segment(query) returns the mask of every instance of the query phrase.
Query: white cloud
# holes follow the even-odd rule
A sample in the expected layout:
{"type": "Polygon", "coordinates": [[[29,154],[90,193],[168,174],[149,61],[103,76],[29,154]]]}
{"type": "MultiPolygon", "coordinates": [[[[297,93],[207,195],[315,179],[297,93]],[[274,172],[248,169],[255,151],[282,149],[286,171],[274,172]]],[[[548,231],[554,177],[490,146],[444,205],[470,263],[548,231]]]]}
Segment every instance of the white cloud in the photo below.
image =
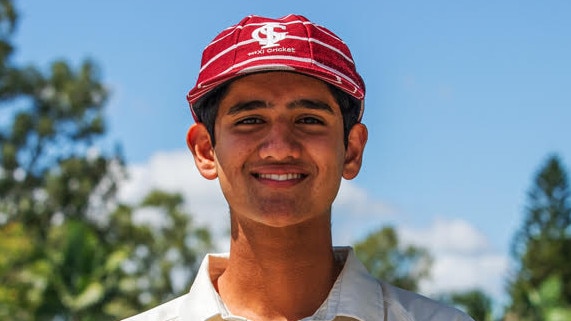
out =
{"type": "Polygon", "coordinates": [[[421,283],[421,291],[428,295],[433,295],[438,293],[478,288],[483,290],[495,298],[503,297],[504,287],[504,279],[508,265],[508,257],[492,248],[485,235],[468,222],[457,219],[436,218],[429,227],[415,228],[404,226],[398,227],[399,234],[404,242],[427,248],[432,254],[435,260],[431,270],[431,279],[421,283]]]}
{"type": "MultiPolygon", "coordinates": [[[[493,249],[484,234],[468,222],[457,219],[436,218],[429,226],[413,227],[398,222],[405,216],[390,205],[374,198],[364,189],[351,181],[343,181],[337,198],[333,207],[332,227],[334,236],[334,244],[341,245],[352,244],[370,232],[389,222],[396,227],[402,240],[407,243],[425,247],[432,253],[435,259],[432,269],[432,278],[421,285],[422,293],[429,295],[450,291],[475,288],[480,288],[497,298],[503,294],[503,279],[507,266],[507,258],[493,249]]],[[[157,152],[147,163],[129,166],[130,180],[121,187],[119,196],[123,201],[137,202],[153,188],[182,193],[196,222],[210,226],[218,237],[217,243],[221,250],[227,250],[229,223],[227,205],[217,181],[206,180],[197,171],[190,152],[186,151],[157,152]]],[[[153,219],[148,217],[151,213],[145,213],[145,219],[153,219]]],[[[407,222],[413,215],[406,215],[407,222]]]]}
{"type": "Polygon", "coordinates": [[[227,232],[229,224],[227,205],[218,185],[218,180],[211,181],[204,178],[197,172],[192,156],[189,151],[181,150],[180,151],[160,152],[156,153],[147,163],[128,166],[129,180],[120,188],[119,195],[120,200],[130,203],[135,203],[141,200],[147,193],[156,188],[170,192],[177,192],[182,194],[187,203],[186,208],[193,216],[195,223],[208,225],[213,231],[220,249],[225,251],[228,246],[221,246],[227,243],[227,232]]]}
{"type": "Polygon", "coordinates": [[[352,244],[366,236],[369,233],[385,224],[390,220],[394,219],[396,210],[384,202],[371,198],[367,191],[351,181],[343,180],[338,194],[333,206],[332,220],[333,240],[335,245],[343,245],[352,244]]]}
{"type": "Polygon", "coordinates": [[[459,219],[450,219],[436,218],[433,222],[431,226],[422,229],[404,228],[400,229],[401,236],[408,241],[414,244],[422,245],[429,248],[438,253],[457,254],[477,254],[488,249],[489,245],[485,236],[475,228],[467,222],[459,219]]]}

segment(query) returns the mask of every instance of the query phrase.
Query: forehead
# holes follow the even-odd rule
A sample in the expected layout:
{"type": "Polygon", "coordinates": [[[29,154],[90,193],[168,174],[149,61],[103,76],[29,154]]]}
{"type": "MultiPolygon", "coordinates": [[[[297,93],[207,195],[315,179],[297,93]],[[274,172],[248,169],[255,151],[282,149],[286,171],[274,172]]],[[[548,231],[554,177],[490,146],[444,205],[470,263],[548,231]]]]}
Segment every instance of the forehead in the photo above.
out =
{"type": "Polygon", "coordinates": [[[327,84],[319,79],[292,72],[277,72],[273,71],[248,75],[237,79],[230,83],[224,96],[221,102],[220,107],[239,101],[258,100],[270,103],[288,102],[294,100],[305,99],[314,100],[330,104],[332,108],[340,109],[337,102],[327,84]]]}

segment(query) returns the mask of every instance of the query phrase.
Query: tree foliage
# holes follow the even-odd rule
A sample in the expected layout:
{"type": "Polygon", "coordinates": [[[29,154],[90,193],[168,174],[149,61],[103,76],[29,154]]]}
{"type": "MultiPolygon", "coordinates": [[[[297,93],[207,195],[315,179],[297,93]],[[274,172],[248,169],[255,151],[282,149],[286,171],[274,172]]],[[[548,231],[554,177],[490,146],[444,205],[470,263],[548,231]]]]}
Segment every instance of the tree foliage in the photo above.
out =
{"type": "Polygon", "coordinates": [[[571,198],[567,174],[559,158],[555,154],[547,159],[545,164],[536,175],[533,185],[529,193],[525,218],[523,224],[515,236],[512,246],[512,254],[517,266],[513,277],[509,284],[509,290],[512,301],[508,311],[511,316],[521,320],[557,320],[553,316],[565,315],[569,316],[571,309],[571,266],[568,261],[571,256],[571,198]]]}
{"type": "Polygon", "coordinates": [[[146,309],[185,291],[194,276],[198,259],[211,245],[209,231],[193,223],[189,214],[182,210],[183,198],[179,195],[154,190],[139,204],[120,204],[116,197],[118,185],[125,177],[124,164],[120,153],[100,150],[96,144],[105,134],[104,108],[108,95],[95,62],[87,60],[75,67],[64,60],[55,61],[47,68],[14,65],[11,58],[14,49],[11,41],[18,19],[12,1],[0,0],[0,240],[0,319],[29,320],[116,320],[146,309]]]}
{"type": "Polygon", "coordinates": [[[432,259],[427,250],[422,248],[410,245],[404,246],[400,243],[396,231],[391,227],[385,227],[370,234],[361,241],[356,244],[354,248],[357,256],[364,264],[372,275],[379,279],[386,281],[396,286],[413,291],[417,290],[420,281],[429,275],[432,259]]]}
{"type": "Polygon", "coordinates": [[[465,290],[467,291],[454,292],[443,296],[441,300],[449,304],[457,307],[471,316],[474,320],[481,321],[493,321],[493,299],[480,289],[465,290]]]}

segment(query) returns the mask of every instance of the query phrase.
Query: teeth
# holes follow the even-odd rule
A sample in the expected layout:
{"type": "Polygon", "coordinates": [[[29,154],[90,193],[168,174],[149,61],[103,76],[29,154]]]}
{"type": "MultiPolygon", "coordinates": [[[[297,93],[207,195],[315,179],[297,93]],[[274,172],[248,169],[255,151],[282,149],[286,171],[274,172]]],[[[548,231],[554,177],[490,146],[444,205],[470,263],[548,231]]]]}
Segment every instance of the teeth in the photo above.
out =
{"type": "Polygon", "coordinates": [[[263,179],[268,179],[277,181],[281,181],[292,180],[301,178],[301,174],[295,174],[289,173],[287,174],[260,174],[259,177],[263,179]]]}

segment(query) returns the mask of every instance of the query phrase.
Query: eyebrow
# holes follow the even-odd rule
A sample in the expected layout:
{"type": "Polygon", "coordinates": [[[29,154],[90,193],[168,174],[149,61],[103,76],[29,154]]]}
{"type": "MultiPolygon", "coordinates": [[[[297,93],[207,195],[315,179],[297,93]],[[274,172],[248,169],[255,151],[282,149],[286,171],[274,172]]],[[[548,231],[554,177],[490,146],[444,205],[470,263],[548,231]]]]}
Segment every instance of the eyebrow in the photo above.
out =
{"type": "Polygon", "coordinates": [[[301,99],[292,102],[287,105],[287,108],[290,109],[304,108],[316,110],[322,110],[327,112],[331,114],[334,114],[333,108],[328,104],[322,101],[318,100],[301,99]]]}
{"type": "MultiPolygon", "coordinates": [[[[334,114],[333,108],[328,104],[324,102],[318,100],[300,99],[291,102],[287,104],[287,109],[299,109],[303,108],[315,110],[322,110],[327,112],[331,114],[334,114]]],[[[269,108],[273,107],[273,104],[267,104],[266,102],[259,100],[252,100],[254,101],[240,102],[230,107],[227,114],[230,115],[234,115],[241,112],[254,110],[259,109],[269,108]]]]}
{"type": "Polygon", "coordinates": [[[267,108],[271,107],[265,102],[260,100],[252,100],[254,101],[240,102],[239,102],[234,105],[230,107],[227,113],[229,115],[234,115],[241,112],[253,110],[258,109],[267,108]]]}

